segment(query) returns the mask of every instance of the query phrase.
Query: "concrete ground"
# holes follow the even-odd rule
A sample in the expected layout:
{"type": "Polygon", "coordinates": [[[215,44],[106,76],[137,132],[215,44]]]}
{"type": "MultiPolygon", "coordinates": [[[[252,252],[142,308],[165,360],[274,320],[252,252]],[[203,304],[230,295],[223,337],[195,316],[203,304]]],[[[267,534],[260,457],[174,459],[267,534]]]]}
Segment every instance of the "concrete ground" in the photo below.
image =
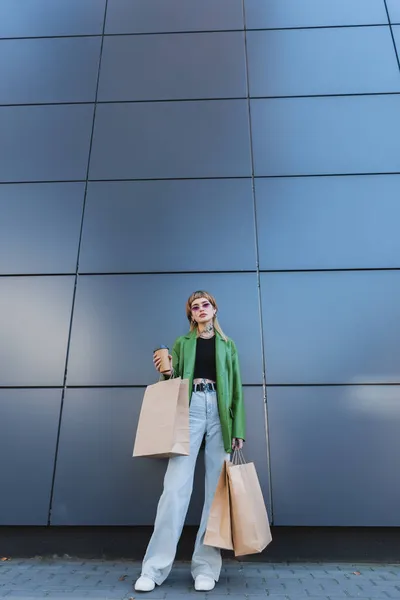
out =
{"type": "Polygon", "coordinates": [[[0,560],[0,598],[27,600],[42,598],[73,600],[88,598],[103,600],[112,599],[148,598],[184,600],[197,598],[201,600],[244,600],[250,598],[257,600],[270,595],[272,600],[316,600],[383,599],[400,598],[400,564],[301,563],[260,563],[225,561],[219,583],[211,593],[194,592],[188,563],[179,562],[175,564],[172,573],[165,583],[149,594],[134,593],[132,585],[140,571],[140,564],[128,561],[96,560],[83,560],[66,558],[41,558],[0,560]]]}

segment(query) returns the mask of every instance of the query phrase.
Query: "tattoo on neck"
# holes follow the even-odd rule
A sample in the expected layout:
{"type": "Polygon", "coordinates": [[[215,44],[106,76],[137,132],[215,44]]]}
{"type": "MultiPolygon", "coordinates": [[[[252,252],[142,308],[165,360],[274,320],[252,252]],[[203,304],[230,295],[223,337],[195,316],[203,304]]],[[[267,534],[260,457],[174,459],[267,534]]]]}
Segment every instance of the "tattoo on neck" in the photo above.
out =
{"type": "Polygon", "coordinates": [[[205,328],[200,332],[199,333],[200,337],[209,338],[211,338],[214,334],[214,327],[212,323],[210,323],[205,326],[205,328]]]}

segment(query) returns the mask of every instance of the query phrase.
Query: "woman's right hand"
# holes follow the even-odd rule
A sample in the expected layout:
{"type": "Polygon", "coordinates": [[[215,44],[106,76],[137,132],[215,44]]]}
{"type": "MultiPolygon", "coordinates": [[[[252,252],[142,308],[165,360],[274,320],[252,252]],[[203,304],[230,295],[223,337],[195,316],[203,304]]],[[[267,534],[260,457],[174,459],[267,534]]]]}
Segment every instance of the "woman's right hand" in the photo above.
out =
{"type": "MultiPolygon", "coordinates": [[[[162,372],[160,371],[161,365],[161,359],[155,352],[153,355],[153,362],[155,367],[158,372],[162,372]]],[[[172,372],[172,355],[168,355],[169,360],[170,364],[170,371],[166,373],[163,374],[169,376],[170,376],[172,372]]]]}

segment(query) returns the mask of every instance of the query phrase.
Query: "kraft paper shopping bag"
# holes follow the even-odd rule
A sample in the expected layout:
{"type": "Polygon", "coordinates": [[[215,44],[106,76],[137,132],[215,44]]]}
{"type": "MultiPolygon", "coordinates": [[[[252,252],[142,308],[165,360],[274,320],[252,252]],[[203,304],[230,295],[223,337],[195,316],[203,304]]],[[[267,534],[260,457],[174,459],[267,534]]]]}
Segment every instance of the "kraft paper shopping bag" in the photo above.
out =
{"type": "Polygon", "coordinates": [[[228,461],[224,461],[224,464],[219,479],[210,511],[204,542],[205,545],[231,550],[233,550],[230,504],[229,487],[227,468],[228,461]]]}
{"type": "Polygon", "coordinates": [[[254,463],[245,463],[241,451],[234,451],[233,462],[227,464],[227,469],[231,507],[232,533],[235,556],[242,556],[261,552],[272,540],[266,507],[254,463]]]}
{"type": "Polygon", "coordinates": [[[156,383],[146,388],[142,404],[133,451],[133,457],[169,457],[183,455],[189,455],[190,442],[189,433],[189,394],[188,389],[189,381],[178,377],[156,383]]]}

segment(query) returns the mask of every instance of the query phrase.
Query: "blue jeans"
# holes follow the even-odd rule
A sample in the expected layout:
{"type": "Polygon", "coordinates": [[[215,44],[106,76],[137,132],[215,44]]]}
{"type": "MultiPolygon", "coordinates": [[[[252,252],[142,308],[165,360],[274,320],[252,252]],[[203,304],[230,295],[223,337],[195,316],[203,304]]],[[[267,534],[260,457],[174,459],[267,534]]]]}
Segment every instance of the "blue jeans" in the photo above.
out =
{"type": "Polygon", "coordinates": [[[193,487],[194,472],[197,458],[204,434],[206,434],[205,463],[205,501],[192,559],[191,572],[194,579],[200,574],[208,576],[218,581],[222,564],[220,550],[203,544],[210,508],[224,461],[229,458],[229,454],[225,453],[219,416],[216,392],[192,392],[190,407],[190,455],[170,458],[165,476],[163,492],[159,501],[153,534],[149,543],[142,565],[142,575],[148,576],[159,585],[166,579],[172,567],[178,542],[182,531],[193,487]]]}

